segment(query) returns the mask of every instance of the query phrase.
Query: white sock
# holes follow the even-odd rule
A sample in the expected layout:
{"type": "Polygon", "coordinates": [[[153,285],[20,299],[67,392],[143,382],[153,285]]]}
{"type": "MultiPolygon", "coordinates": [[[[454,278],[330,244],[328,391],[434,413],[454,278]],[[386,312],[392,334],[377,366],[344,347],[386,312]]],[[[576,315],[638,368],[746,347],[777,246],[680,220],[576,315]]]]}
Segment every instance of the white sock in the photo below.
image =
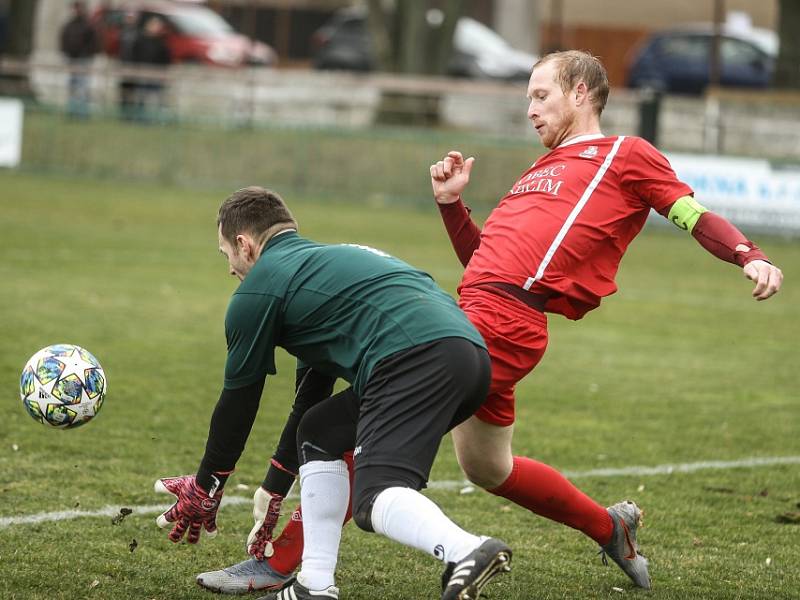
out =
{"type": "Polygon", "coordinates": [[[323,590],[334,584],[334,574],[336,567],[344,517],[346,513],[349,496],[349,480],[347,467],[344,460],[334,461],[312,461],[300,466],[301,500],[303,519],[304,546],[301,569],[297,579],[302,585],[311,590],[323,590]]]}
{"type": "Polygon", "coordinates": [[[392,487],[381,492],[376,498],[372,508],[371,519],[373,529],[391,539],[423,551],[445,562],[458,562],[482,543],[485,539],[466,532],[450,520],[437,505],[420,493],[410,488],[392,487]]]}

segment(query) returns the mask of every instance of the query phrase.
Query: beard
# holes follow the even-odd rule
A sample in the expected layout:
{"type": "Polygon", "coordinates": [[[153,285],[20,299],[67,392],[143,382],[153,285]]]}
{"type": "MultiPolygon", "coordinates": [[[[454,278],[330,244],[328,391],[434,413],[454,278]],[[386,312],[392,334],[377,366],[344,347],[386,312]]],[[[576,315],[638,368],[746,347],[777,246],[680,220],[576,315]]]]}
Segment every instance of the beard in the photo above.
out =
{"type": "Polygon", "coordinates": [[[574,129],[576,118],[575,114],[568,111],[562,111],[547,121],[541,131],[537,130],[542,144],[547,148],[552,150],[569,137],[574,129]]]}

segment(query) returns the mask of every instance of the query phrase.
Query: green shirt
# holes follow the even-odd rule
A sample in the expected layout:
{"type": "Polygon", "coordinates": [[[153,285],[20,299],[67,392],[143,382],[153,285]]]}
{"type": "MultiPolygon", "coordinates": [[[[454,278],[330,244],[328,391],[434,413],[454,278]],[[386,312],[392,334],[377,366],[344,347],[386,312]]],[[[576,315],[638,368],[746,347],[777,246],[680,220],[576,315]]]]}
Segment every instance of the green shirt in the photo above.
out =
{"type": "Polygon", "coordinates": [[[327,245],[313,242],[290,231],[272,238],[231,299],[226,316],[226,333],[228,348],[224,387],[233,389],[252,384],[275,372],[274,348],[279,345],[308,366],[350,382],[357,394],[361,394],[375,364],[393,353],[445,337],[465,338],[484,348],[483,340],[452,298],[438,287],[430,276],[393,257],[372,248],[354,245],[327,245]]]}

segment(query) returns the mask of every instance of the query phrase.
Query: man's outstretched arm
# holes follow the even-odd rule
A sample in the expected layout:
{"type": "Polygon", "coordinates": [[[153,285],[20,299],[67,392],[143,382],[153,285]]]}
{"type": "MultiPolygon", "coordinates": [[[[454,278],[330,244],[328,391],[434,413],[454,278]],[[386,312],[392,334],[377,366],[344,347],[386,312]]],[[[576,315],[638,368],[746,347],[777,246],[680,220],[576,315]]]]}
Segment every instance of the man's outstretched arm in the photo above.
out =
{"type": "Polygon", "coordinates": [[[468,182],[474,159],[471,157],[465,160],[460,152],[450,151],[447,156],[430,167],[431,181],[433,194],[452,244],[461,263],[466,267],[472,255],[480,243],[480,230],[470,217],[470,210],[462,202],[461,195],[468,182]]]}
{"type": "Polygon", "coordinates": [[[257,413],[264,384],[262,379],[249,385],[234,389],[223,389],[211,419],[205,453],[196,474],[156,480],[155,491],[172,494],[176,497],[176,503],[171,508],[157,518],[157,523],[161,528],[173,525],[168,539],[178,543],[186,532],[188,543],[197,543],[203,527],[211,538],[216,534],[216,516],[226,482],[242,453],[257,413]]]}
{"type": "Polygon", "coordinates": [[[709,252],[720,259],[742,267],[744,275],[756,284],[752,293],[756,300],[765,300],[777,293],[782,285],[783,275],[780,269],[769,262],[768,257],[751,241],[726,219],[708,210],[697,202],[690,196],[684,196],[660,213],[681,229],[689,231],[696,240],[709,252]]]}

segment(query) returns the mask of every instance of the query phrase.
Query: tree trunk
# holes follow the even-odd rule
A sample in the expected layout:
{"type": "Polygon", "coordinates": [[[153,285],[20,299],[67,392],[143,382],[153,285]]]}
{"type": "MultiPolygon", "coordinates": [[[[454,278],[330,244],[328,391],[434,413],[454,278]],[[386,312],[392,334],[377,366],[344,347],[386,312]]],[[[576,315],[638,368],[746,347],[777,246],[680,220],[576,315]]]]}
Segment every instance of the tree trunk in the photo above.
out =
{"type": "Polygon", "coordinates": [[[425,49],[430,38],[429,30],[426,20],[426,13],[428,8],[426,0],[406,0],[397,4],[396,12],[399,25],[398,45],[399,49],[399,72],[403,73],[418,74],[428,72],[427,61],[425,49]]]}
{"type": "Polygon", "coordinates": [[[368,24],[372,50],[373,54],[373,67],[380,71],[391,72],[395,70],[394,59],[392,50],[393,28],[388,15],[383,9],[381,0],[369,0],[368,5],[368,24]]]}
{"type": "Polygon", "coordinates": [[[453,51],[454,34],[458,21],[464,10],[464,6],[465,0],[446,0],[443,11],[444,13],[444,19],[435,38],[435,44],[431,51],[431,55],[435,58],[431,63],[432,68],[431,72],[435,74],[445,74],[453,51]]]}
{"type": "MultiPolygon", "coordinates": [[[[7,37],[3,56],[15,60],[26,60],[31,54],[32,48],[34,24],[38,0],[11,0],[9,10],[7,24],[7,37]]],[[[33,97],[27,73],[12,74],[0,73],[0,95],[7,95],[28,98],[33,97]]]]}
{"type": "Polygon", "coordinates": [[[800,3],[795,0],[779,0],[779,30],[780,48],[774,78],[774,87],[788,89],[800,89],[800,38],[796,35],[800,28],[800,3]]]}
{"type": "MultiPolygon", "coordinates": [[[[428,0],[404,0],[395,3],[393,8],[387,9],[385,3],[380,0],[369,0],[369,27],[376,69],[383,71],[413,75],[418,74],[441,75],[445,73],[452,50],[453,36],[457,21],[463,9],[464,0],[445,0],[442,23],[429,24],[427,18],[428,12],[435,3],[428,0]]],[[[439,124],[439,94],[415,94],[388,92],[383,94],[376,118],[378,123],[429,126],[439,124]]]]}

